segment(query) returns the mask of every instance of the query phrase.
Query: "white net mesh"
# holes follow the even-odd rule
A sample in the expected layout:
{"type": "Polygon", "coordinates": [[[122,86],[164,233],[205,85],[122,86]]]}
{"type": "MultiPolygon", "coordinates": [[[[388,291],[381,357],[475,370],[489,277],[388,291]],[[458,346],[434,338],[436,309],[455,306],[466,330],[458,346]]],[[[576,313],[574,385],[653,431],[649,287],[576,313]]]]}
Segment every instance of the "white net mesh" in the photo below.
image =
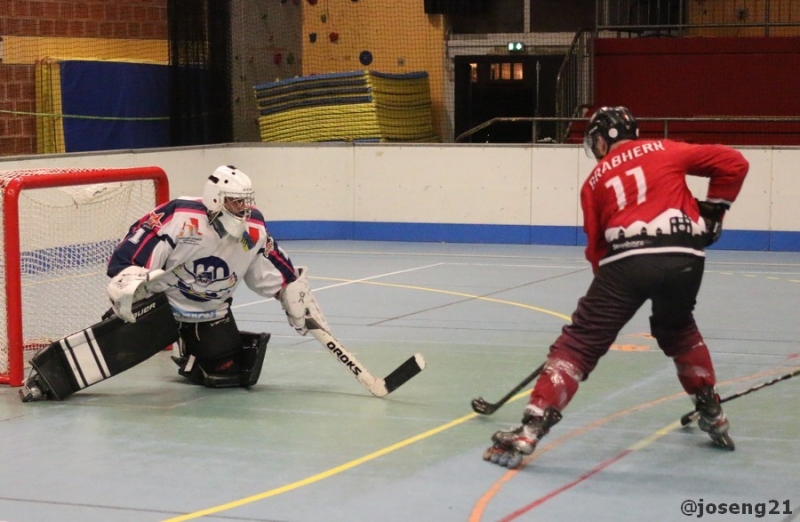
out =
{"type": "MultiPolygon", "coordinates": [[[[4,246],[8,233],[3,225],[0,229],[0,264],[3,276],[0,280],[0,305],[4,319],[0,325],[0,375],[8,374],[8,317],[13,308],[21,309],[23,322],[23,349],[27,360],[36,350],[66,335],[96,323],[108,308],[106,266],[113,249],[133,222],[156,205],[155,184],[151,179],[97,184],[81,184],[86,173],[99,171],[84,169],[46,169],[48,170],[0,172],[0,196],[12,179],[22,176],[44,176],[69,173],[70,185],[22,190],[19,197],[19,224],[22,303],[7,303],[5,270],[7,263],[4,246]]],[[[0,197],[0,209],[5,215],[4,200],[0,197]]]]}

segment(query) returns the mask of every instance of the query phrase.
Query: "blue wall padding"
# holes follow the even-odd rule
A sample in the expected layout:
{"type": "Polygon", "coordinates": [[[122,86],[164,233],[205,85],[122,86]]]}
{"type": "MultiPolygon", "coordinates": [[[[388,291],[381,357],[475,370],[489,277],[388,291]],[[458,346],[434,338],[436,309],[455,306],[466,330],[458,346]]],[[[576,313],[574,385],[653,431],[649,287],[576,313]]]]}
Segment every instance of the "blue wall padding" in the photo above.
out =
{"type": "Polygon", "coordinates": [[[60,68],[62,93],[62,112],[65,116],[63,125],[67,152],[75,152],[137,148],[164,147],[169,145],[169,118],[168,65],[93,61],[63,61],[60,68]],[[135,118],[159,118],[155,120],[139,120],[135,118]]]}

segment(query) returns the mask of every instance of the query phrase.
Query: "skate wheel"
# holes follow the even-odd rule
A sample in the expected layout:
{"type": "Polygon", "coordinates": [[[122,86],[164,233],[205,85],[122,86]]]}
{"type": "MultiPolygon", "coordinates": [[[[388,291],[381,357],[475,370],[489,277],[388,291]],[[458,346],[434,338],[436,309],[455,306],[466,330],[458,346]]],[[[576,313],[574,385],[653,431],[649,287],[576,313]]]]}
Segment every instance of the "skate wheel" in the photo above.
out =
{"type": "Polygon", "coordinates": [[[507,465],[512,456],[509,452],[503,452],[498,458],[496,464],[503,467],[507,467],[507,465]]]}
{"type": "Polygon", "coordinates": [[[506,463],[506,467],[510,469],[516,469],[521,465],[523,458],[522,454],[516,453],[518,454],[511,455],[509,459],[508,459],[506,463]]]}
{"type": "Polygon", "coordinates": [[[732,451],[736,448],[733,440],[727,432],[722,434],[708,433],[711,439],[713,444],[717,447],[723,449],[727,449],[732,451]]]}
{"type": "Polygon", "coordinates": [[[19,390],[19,392],[22,402],[27,402],[38,401],[43,400],[44,396],[42,392],[38,387],[34,386],[25,386],[19,390]]]}
{"type": "Polygon", "coordinates": [[[733,440],[729,434],[725,433],[725,434],[717,436],[712,437],[713,442],[719,447],[723,449],[727,449],[731,451],[735,451],[735,445],[733,440]]]}

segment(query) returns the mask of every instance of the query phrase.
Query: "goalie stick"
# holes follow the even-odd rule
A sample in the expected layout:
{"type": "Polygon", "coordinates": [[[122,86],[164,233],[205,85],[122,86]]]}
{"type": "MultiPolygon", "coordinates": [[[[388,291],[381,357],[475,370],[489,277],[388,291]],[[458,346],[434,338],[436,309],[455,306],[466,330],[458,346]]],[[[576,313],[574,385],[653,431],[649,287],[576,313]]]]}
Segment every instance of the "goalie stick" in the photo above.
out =
{"type": "Polygon", "coordinates": [[[491,415],[501,407],[517,393],[534,380],[542,371],[544,367],[544,364],[542,364],[496,403],[489,403],[479,396],[471,401],[472,410],[481,415],[491,415]]]}
{"type": "MultiPolygon", "coordinates": [[[[792,372],[754,386],[745,390],[720,399],[720,404],[724,403],[737,398],[748,394],[763,388],[791,378],[800,374],[800,367],[798,369],[792,372]]],[[[697,419],[699,415],[696,410],[687,413],[682,416],[680,420],[681,425],[685,426],[697,419]]]]}
{"type": "Polygon", "coordinates": [[[356,377],[356,379],[374,395],[378,397],[384,397],[401,386],[419,373],[425,368],[426,364],[422,355],[418,353],[412,356],[383,379],[374,376],[335,338],[318,324],[315,320],[306,318],[306,327],[315,338],[356,377]]]}

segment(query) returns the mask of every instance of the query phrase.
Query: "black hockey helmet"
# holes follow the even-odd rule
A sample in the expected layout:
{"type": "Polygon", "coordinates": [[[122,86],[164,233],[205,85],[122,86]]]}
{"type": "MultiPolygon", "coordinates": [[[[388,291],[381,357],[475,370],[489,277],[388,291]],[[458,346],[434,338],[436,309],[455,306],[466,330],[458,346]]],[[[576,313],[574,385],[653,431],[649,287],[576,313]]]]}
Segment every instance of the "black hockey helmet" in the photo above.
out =
{"type": "Polygon", "coordinates": [[[603,158],[596,149],[598,136],[602,136],[609,148],[615,142],[623,140],[635,140],[639,137],[638,123],[628,108],[621,106],[616,107],[602,107],[597,110],[590,119],[587,125],[584,138],[584,148],[588,157],[603,158]]]}

